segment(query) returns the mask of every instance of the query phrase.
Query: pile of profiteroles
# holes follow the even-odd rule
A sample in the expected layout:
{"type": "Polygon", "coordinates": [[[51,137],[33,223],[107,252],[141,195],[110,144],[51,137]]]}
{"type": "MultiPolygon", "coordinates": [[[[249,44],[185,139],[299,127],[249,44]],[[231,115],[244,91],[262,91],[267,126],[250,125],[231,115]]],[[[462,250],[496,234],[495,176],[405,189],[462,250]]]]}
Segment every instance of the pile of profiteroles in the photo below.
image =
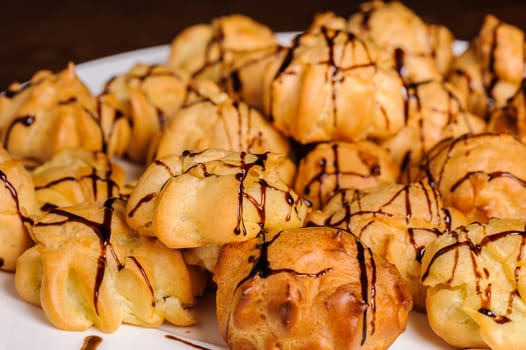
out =
{"type": "Polygon", "coordinates": [[[199,322],[194,311],[202,294],[211,289],[216,293],[218,327],[227,344],[233,349],[387,349],[405,329],[410,311],[425,313],[434,332],[455,347],[526,348],[526,229],[526,126],[525,39],[523,31],[488,14],[465,53],[453,53],[454,36],[446,27],[427,23],[399,2],[366,2],[346,19],[331,13],[316,14],[310,27],[284,45],[268,27],[242,15],[230,15],[187,28],[173,39],[168,61],[161,64],[139,64],[107,81],[102,91],[94,95],[77,77],[73,63],[61,72],[39,71],[25,84],[13,83],[0,96],[0,266],[15,273],[16,290],[22,299],[40,306],[53,326],[68,330],[83,330],[93,326],[109,333],[125,323],[154,328],[165,321],[184,327],[199,322]],[[131,179],[119,159],[141,166],[144,171],[138,179],[131,179]]]}

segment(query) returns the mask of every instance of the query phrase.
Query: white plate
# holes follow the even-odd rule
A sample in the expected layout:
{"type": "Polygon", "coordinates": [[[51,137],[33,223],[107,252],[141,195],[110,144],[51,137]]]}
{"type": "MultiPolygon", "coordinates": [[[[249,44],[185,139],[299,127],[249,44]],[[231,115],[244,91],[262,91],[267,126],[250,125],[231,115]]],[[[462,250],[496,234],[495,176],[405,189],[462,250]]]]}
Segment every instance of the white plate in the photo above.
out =
{"type": "MultiPolygon", "coordinates": [[[[96,335],[103,338],[98,350],[121,349],[135,350],[154,349],[158,350],[191,349],[225,349],[226,345],[219,334],[215,319],[215,312],[213,296],[209,296],[199,303],[198,318],[200,322],[198,326],[184,328],[163,324],[159,329],[149,329],[124,325],[116,332],[112,334],[102,333],[93,328],[83,332],[69,332],[56,329],[47,320],[42,310],[21,300],[15,291],[12,273],[0,272],[0,350],[44,349],[65,350],[80,349],[86,337],[96,335]]],[[[78,75],[94,93],[99,93],[105,81],[114,75],[126,72],[134,63],[159,63],[166,62],[169,51],[169,46],[159,46],[116,55],[84,63],[77,66],[78,75]]],[[[395,350],[418,349],[422,350],[441,349],[452,349],[433,333],[428,325],[425,315],[415,312],[411,313],[407,329],[389,349],[395,350]]],[[[294,33],[279,33],[278,38],[286,44],[294,33]]],[[[454,51],[458,53],[465,49],[466,42],[456,42],[454,51]]]]}

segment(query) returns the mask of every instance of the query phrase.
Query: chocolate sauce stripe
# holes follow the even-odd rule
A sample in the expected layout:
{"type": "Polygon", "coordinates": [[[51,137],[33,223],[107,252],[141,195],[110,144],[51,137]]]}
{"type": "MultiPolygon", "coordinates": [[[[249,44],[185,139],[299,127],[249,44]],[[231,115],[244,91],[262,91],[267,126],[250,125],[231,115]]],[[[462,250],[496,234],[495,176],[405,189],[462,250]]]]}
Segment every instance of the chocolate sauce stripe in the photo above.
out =
{"type": "Polygon", "coordinates": [[[21,124],[26,127],[29,127],[35,122],[36,118],[34,114],[27,114],[29,115],[19,116],[14,118],[5,130],[3,142],[3,145],[4,149],[8,150],[9,148],[9,143],[10,137],[14,127],[19,124],[21,124]]]}
{"type": "MultiPolygon", "coordinates": [[[[365,255],[366,249],[369,254],[372,262],[373,258],[372,253],[369,248],[364,246],[359,239],[356,239],[357,258],[359,266],[360,272],[360,281],[362,301],[365,305],[370,306],[370,302],[374,303],[375,302],[369,299],[369,278],[367,273],[366,254],[365,255]]],[[[363,345],[367,338],[368,320],[368,315],[369,307],[365,307],[363,311],[362,317],[363,317],[362,325],[361,340],[360,344],[363,345]]],[[[374,330],[374,322],[375,314],[376,313],[372,312],[371,318],[371,322],[374,330]]],[[[373,270],[371,275],[375,275],[375,271],[373,270]]]]}
{"type": "MultiPolygon", "coordinates": [[[[64,182],[80,182],[85,179],[92,179],[95,183],[95,187],[97,182],[103,182],[107,183],[110,187],[114,187],[119,188],[119,185],[115,181],[110,178],[101,177],[97,174],[91,174],[87,175],[84,175],[78,178],[72,176],[68,176],[54,180],[49,182],[44,185],[35,186],[35,190],[40,190],[49,188],[60,184],[64,182]]],[[[91,191],[96,195],[97,191],[96,189],[91,191]]],[[[110,195],[108,198],[112,197],[110,195]]]]}
{"type": "Polygon", "coordinates": [[[34,87],[39,85],[50,78],[46,77],[43,77],[39,79],[34,81],[29,81],[24,83],[20,85],[18,89],[14,90],[13,90],[8,87],[6,90],[0,91],[0,96],[4,96],[9,99],[11,99],[24,92],[25,91],[27,91],[30,87],[34,87]]]}
{"type": "Polygon", "coordinates": [[[239,282],[234,290],[234,292],[241,287],[244,283],[257,275],[262,278],[267,278],[273,275],[281,273],[286,273],[295,275],[301,278],[320,278],[331,272],[334,268],[328,267],[315,272],[300,272],[290,268],[272,269],[270,263],[268,256],[268,249],[281,235],[281,231],[269,241],[264,241],[259,246],[260,256],[254,260],[248,262],[254,264],[248,275],[239,282]]]}
{"type": "Polygon", "coordinates": [[[468,237],[465,241],[458,241],[449,245],[445,246],[441,248],[436,252],[434,254],[428,264],[427,269],[423,272],[421,280],[423,281],[426,279],[430,272],[431,267],[438,258],[447,253],[458,248],[466,247],[472,252],[476,255],[479,255],[483,247],[490,243],[512,236],[518,235],[524,238],[526,237],[526,231],[510,230],[491,234],[486,236],[477,244],[473,243],[468,237]]]}
{"type": "MultiPolygon", "coordinates": [[[[49,222],[37,222],[34,226],[39,227],[62,225],[71,222],[77,222],[89,228],[95,233],[99,240],[101,252],[97,260],[97,268],[94,285],[93,302],[96,314],[99,315],[99,304],[98,302],[100,289],[103,281],[107,266],[107,249],[109,248],[111,254],[117,263],[120,270],[123,266],[111,242],[111,234],[113,215],[114,211],[113,204],[119,199],[115,198],[110,198],[104,202],[103,209],[103,220],[101,223],[90,220],[80,215],[58,208],[52,208],[49,213],[64,217],[64,220],[49,222]]],[[[135,257],[130,257],[139,269],[150,291],[153,291],[153,288],[144,269],[135,257]]]]}
{"type": "Polygon", "coordinates": [[[483,79],[484,83],[484,88],[486,93],[487,99],[487,105],[488,113],[495,105],[495,97],[493,96],[493,92],[494,88],[497,84],[499,82],[499,78],[495,69],[495,63],[496,59],[495,54],[497,49],[498,43],[498,31],[503,22],[499,21],[493,30],[491,47],[489,53],[488,72],[491,78],[489,82],[487,82],[487,79],[483,79]]]}
{"type": "Polygon", "coordinates": [[[139,210],[142,205],[149,202],[158,196],[156,192],[152,192],[140,198],[135,205],[128,213],[128,217],[132,218],[135,214],[137,210],[139,210]]]}
{"type": "Polygon", "coordinates": [[[455,182],[450,188],[450,192],[453,192],[466,181],[468,181],[472,176],[477,175],[486,175],[489,181],[499,178],[507,178],[514,181],[519,184],[523,187],[526,187],[526,181],[520,178],[509,172],[503,171],[498,171],[487,173],[481,169],[477,171],[472,171],[468,172],[462,177],[455,182]]]}
{"type": "Polygon", "coordinates": [[[132,256],[128,256],[128,258],[132,260],[137,268],[139,269],[140,273],[148,288],[152,297],[152,301],[151,306],[154,307],[156,306],[155,293],[153,286],[144,268],[140,263],[137,258],[138,257],[132,256]]]}
{"type": "Polygon", "coordinates": [[[4,187],[9,191],[12,199],[14,201],[18,216],[23,223],[26,223],[33,224],[33,219],[24,215],[21,210],[20,205],[20,200],[18,194],[18,193],[15,187],[9,180],[7,175],[4,171],[0,170],[0,180],[4,183],[4,187]]]}
{"type": "Polygon", "coordinates": [[[483,132],[485,133],[471,134],[464,134],[456,138],[447,138],[438,143],[429,153],[424,166],[424,170],[427,175],[428,180],[431,186],[437,189],[440,188],[444,173],[448,163],[457,145],[461,143],[465,142],[469,139],[476,139],[488,137],[490,138],[500,135],[495,133],[483,132]],[[445,158],[440,165],[438,175],[434,177],[430,170],[430,164],[432,163],[442,156],[444,152],[446,153],[445,158]]]}

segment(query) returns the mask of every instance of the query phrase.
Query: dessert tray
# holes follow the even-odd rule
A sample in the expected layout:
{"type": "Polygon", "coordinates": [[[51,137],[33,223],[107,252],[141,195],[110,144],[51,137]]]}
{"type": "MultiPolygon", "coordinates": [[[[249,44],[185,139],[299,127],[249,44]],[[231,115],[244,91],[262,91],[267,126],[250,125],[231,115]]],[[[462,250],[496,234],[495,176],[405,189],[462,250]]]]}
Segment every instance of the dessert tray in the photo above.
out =
{"type": "MultiPolygon", "coordinates": [[[[48,322],[42,310],[21,300],[16,293],[13,280],[13,273],[0,272],[0,349],[12,349],[10,350],[37,348],[62,349],[158,349],[225,349],[226,345],[220,336],[215,318],[214,295],[208,293],[199,304],[197,313],[199,324],[192,327],[175,327],[166,323],[157,329],[150,329],[124,325],[112,334],[103,333],[94,328],[84,332],[68,332],[57,329],[48,322]],[[86,344],[90,339],[100,343],[91,347],[86,344]]],[[[79,64],[76,69],[80,79],[93,91],[100,91],[104,82],[114,75],[124,72],[136,63],[156,63],[166,61],[169,53],[169,46],[157,46],[149,48],[128,52],[79,64]]],[[[413,311],[410,316],[407,329],[390,348],[394,350],[403,349],[452,349],[429,329],[425,314],[413,311]]],[[[130,177],[137,177],[142,169],[128,163],[122,162],[130,177]]],[[[295,33],[278,33],[279,42],[287,44],[295,33]]],[[[455,52],[460,52],[466,48],[466,42],[455,42],[455,52]]]]}

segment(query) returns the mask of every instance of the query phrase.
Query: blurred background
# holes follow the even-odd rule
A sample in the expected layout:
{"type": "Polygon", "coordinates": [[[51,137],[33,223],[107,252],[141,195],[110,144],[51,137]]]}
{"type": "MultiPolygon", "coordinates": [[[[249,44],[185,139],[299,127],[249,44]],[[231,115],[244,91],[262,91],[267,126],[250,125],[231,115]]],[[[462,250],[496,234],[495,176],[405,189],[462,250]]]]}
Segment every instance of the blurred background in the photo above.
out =
{"type": "MultiPolygon", "coordinates": [[[[0,14],[0,91],[4,90],[12,81],[27,81],[38,69],[62,70],[69,60],[77,63],[125,51],[169,43],[177,33],[187,26],[201,22],[208,22],[213,18],[224,14],[241,13],[250,16],[277,31],[300,31],[308,26],[316,12],[331,10],[342,17],[355,11],[361,1],[349,0],[314,1],[310,0],[229,0],[225,1],[209,0],[172,1],[166,0],[70,1],[66,0],[36,1],[4,1],[0,14]]],[[[428,22],[445,24],[461,40],[470,40],[478,31],[485,14],[492,13],[502,20],[526,29],[526,0],[406,0],[402,1],[428,22]]]]}

